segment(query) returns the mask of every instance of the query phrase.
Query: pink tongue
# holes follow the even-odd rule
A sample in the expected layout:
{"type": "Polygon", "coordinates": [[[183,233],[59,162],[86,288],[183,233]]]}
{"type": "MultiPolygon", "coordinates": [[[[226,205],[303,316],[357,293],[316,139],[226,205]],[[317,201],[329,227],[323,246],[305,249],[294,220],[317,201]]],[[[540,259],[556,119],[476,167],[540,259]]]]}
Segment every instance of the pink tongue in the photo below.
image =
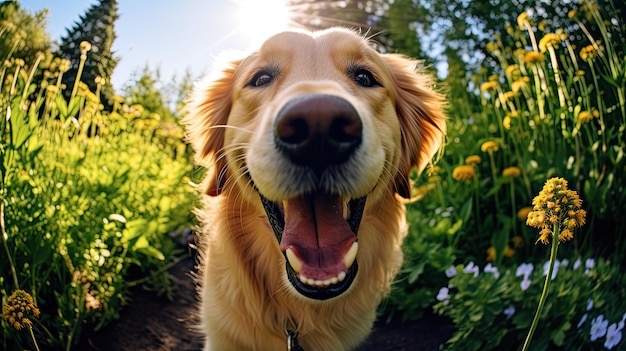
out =
{"type": "Polygon", "coordinates": [[[352,245],[356,240],[356,236],[351,230],[347,222],[342,218],[342,205],[340,196],[324,195],[314,195],[312,196],[302,197],[288,201],[285,209],[285,225],[280,245],[283,252],[290,247],[303,263],[301,274],[309,278],[322,280],[334,277],[341,272],[346,270],[343,258],[352,245]]]}

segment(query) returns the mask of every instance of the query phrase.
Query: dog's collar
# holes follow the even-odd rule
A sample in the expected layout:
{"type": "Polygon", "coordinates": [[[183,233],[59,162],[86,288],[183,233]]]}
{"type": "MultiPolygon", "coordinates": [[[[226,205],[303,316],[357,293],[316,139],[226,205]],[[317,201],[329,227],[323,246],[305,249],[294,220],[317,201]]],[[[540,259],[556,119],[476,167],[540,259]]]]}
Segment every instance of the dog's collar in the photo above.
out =
{"type": "Polygon", "coordinates": [[[297,339],[297,333],[286,329],[285,328],[285,332],[287,340],[287,351],[304,351],[304,349],[298,344],[297,339]]]}

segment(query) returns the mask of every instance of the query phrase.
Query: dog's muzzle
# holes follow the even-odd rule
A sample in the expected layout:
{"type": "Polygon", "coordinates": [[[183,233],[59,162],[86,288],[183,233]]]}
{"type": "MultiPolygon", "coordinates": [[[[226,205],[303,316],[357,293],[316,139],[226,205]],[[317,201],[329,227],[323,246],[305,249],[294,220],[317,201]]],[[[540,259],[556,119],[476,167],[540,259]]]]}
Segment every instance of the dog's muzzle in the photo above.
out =
{"type": "Polygon", "coordinates": [[[355,108],[346,100],[336,96],[319,94],[301,96],[291,100],[279,110],[274,125],[274,141],[276,149],[297,168],[308,173],[317,183],[317,190],[280,202],[269,201],[261,195],[262,201],[271,224],[287,262],[286,266],[288,279],[297,291],[306,297],[322,300],[338,296],[347,290],[355,279],[358,268],[357,261],[358,246],[357,233],[365,205],[366,197],[352,199],[341,194],[341,188],[332,181],[334,172],[350,159],[361,143],[363,125],[355,108]]]}

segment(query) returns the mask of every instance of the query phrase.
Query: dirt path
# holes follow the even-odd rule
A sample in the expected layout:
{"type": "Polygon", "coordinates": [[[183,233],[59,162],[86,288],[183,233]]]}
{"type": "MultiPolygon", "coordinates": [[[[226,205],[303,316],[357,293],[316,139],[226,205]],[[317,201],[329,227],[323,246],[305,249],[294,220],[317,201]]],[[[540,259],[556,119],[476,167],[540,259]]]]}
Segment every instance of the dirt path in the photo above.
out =
{"type": "MultiPolygon", "coordinates": [[[[159,351],[194,351],[202,349],[201,338],[192,329],[195,307],[197,302],[194,284],[189,274],[193,269],[193,260],[189,258],[181,262],[171,270],[174,280],[174,299],[171,301],[164,297],[158,297],[151,293],[142,291],[135,291],[132,297],[132,301],[122,312],[119,320],[96,333],[85,332],[76,350],[85,351],[138,351],[142,350],[159,351]]],[[[412,322],[393,321],[388,324],[384,322],[377,322],[369,339],[359,351],[383,351],[387,350],[402,351],[431,351],[438,350],[440,345],[448,339],[454,329],[451,323],[436,316],[428,315],[421,320],[412,322]]]]}

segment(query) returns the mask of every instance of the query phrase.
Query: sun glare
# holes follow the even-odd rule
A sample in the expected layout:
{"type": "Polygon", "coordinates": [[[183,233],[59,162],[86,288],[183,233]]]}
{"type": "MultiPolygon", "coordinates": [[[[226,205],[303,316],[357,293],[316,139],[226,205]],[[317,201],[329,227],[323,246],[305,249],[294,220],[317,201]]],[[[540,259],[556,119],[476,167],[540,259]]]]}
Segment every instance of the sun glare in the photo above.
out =
{"type": "Polygon", "coordinates": [[[269,36],[283,30],[287,29],[289,25],[289,11],[285,0],[232,0],[238,6],[237,19],[238,21],[236,30],[257,43],[264,40],[269,36]]]}

